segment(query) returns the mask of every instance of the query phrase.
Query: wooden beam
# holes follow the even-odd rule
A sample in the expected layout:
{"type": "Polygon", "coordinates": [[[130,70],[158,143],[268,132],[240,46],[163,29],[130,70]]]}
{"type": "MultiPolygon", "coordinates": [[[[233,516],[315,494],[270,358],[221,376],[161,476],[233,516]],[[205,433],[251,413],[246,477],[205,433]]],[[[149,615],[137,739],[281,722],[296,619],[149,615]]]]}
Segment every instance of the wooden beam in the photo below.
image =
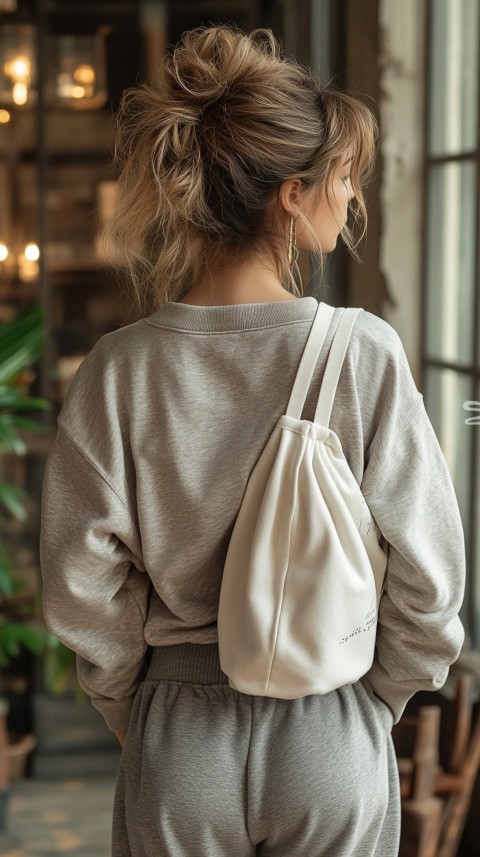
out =
{"type": "Polygon", "coordinates": [[[8,745],[7,720],[8,704],[0,697],[0,791],[6,790],[9,784],[7,751],[8,745]]]}
{"type": "Polygon", "coordinates": [[[310,0],[283,0],[282,5],[282,40],[285,53],[290,56],[294,56],[299,63],[309,65],[311,61],[311,4],[310,0]]]}
{"type": "MultiPolygon", "coordinates": [[[[362,99],[370,108],[379,122],[380,80],[380,68],[379,61],[380,51],[379,0],[346,0],[346,59],[345,80],[347,89],[362,99]]],[[[347,291],[348,305],[361,307],[381,316],[382,305],[387,298],[387,288],[385,279],[380,268],[380,242],[382,226],[380,196],[382,168],[382,157],[378,151],[377,165],[374,177],[366,191],[366,197],[368,213],[368,226],[367,237],[358,248],[363,261],[361,265],[349,258],[347,262],[347,272],[348,284],[347,291]]]]}

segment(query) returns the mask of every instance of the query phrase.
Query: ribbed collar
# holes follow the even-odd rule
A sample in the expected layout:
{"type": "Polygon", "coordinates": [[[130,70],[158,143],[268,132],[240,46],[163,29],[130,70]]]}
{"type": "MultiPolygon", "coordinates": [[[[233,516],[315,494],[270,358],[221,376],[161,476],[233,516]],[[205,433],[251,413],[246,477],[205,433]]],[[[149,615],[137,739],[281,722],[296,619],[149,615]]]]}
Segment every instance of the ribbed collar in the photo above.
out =
{"type": "Polygon", "coordinates": [[[214,306],[200,306],[175,302],[169,302],[158,312],[143,320],[154,325],[188,331],[205,332],[246,330],[301,321],[312,320],[318,305],[318,300],[311,295],[293,300],[214,306]]]}

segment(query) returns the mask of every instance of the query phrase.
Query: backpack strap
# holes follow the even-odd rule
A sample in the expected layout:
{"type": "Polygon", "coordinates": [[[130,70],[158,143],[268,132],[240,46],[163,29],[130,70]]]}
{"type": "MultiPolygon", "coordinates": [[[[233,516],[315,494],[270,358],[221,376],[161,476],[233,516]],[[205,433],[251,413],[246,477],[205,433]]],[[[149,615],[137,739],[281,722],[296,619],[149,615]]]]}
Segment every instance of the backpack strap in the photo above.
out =
{"type": "Polygon", "coordinates": [[[346,308],[343,313],[332,342],[319,395],[314,421],[328,428],[330,420],[331,412],[341,371],[354,323],[361,308],[346,308]]]}
{"type": "Polygon", "coordinates": [[[315,367],[333,316],[336,309],[320,301],[307,339],[294,383],[292,389],[286,413],[287,415],[299,420],[302,412],[315,367]]]}

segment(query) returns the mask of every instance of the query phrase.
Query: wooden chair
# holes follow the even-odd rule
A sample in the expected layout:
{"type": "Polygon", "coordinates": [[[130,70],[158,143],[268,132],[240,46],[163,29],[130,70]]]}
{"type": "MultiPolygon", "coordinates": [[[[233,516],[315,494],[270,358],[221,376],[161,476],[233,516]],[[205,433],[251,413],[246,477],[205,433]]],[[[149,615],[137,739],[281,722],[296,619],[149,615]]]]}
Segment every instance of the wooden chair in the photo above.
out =
{"type": "Polygon", "coordinates": [[[470,804],[475,781],[480,765],[480,703],[475,716],[472,698],[472,677],[463,673],[458,679],[454,700],[449,700],[436,694],[418,693],[419,702],[436,699],[441,704],[432,706],[421,705],[415,713],[410,706],[407,713],[393,729],[392,734],[397,754],[402,800],[402,842],[399,857],[456,857],[470,804]]]}
{"type": "Polygon", "coordinates": [[[416,714],[404,715],[398,724],[393,727],[392,734],[398,761],[402,802],[402,830],[399,857],[436,857],[442,817],[442,800],[435,796],[435,788],[439,757],[440,706],[421,706],[416,714]]]}
{"type": "Polygon", "coordinates": [[[475,718],[472,699],[473,685],[472,677],[468,674],[462,674],[458,680],[455,698],[451,706],[453,715],[450,719],[444,718],[446,725],[441,731],[445,737],[446,746],[440,746],[442,766],[437,772],[435,792],[442,800],[443,804],[440,840],[437,857],[454,857],[457,853],[469,809],[475,781],[480,767],[480,703],[477,707],[475,718]]]}

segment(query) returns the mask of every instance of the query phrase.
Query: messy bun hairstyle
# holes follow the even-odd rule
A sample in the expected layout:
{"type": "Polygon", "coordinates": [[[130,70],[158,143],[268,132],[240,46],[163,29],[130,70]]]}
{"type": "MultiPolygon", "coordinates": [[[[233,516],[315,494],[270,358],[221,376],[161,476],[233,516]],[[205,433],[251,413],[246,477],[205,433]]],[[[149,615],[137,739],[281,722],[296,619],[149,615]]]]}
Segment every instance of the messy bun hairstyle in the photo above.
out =
{"type": "Polygon", "coordinates": [[[269,214],[281,184],[293,175],[302,178],[308,194],[315,194],[323,184],[328,197],[329,180],[340,159],[353,154],[350,175],[355,199],[349,204],[355,219],[363,228],[356,242],[347,226],[340,232],[352,254],[364,233],[367,219],[362,188],[373,167],[376,121],[368,108],[354,97],[322,84],[294,60],[282,58],[280,47],[270,30],[262,29],[247,35],[227,25],[201,27],[184,33],[180,43],[165,58],[154,80],[125,91],[118,114],[116,161],[119,167],[118,200],[114,217],[105,234],[107,248],[128,268],[140,312],[184,298],[194,283],[208,275],[210,266],[221,267],[241,260],[246,254],[267,249],[275,261],[280,281],[291,293],[301,295],[287,260],[288,235],[278,235],[269,226],[269,214]]]}

